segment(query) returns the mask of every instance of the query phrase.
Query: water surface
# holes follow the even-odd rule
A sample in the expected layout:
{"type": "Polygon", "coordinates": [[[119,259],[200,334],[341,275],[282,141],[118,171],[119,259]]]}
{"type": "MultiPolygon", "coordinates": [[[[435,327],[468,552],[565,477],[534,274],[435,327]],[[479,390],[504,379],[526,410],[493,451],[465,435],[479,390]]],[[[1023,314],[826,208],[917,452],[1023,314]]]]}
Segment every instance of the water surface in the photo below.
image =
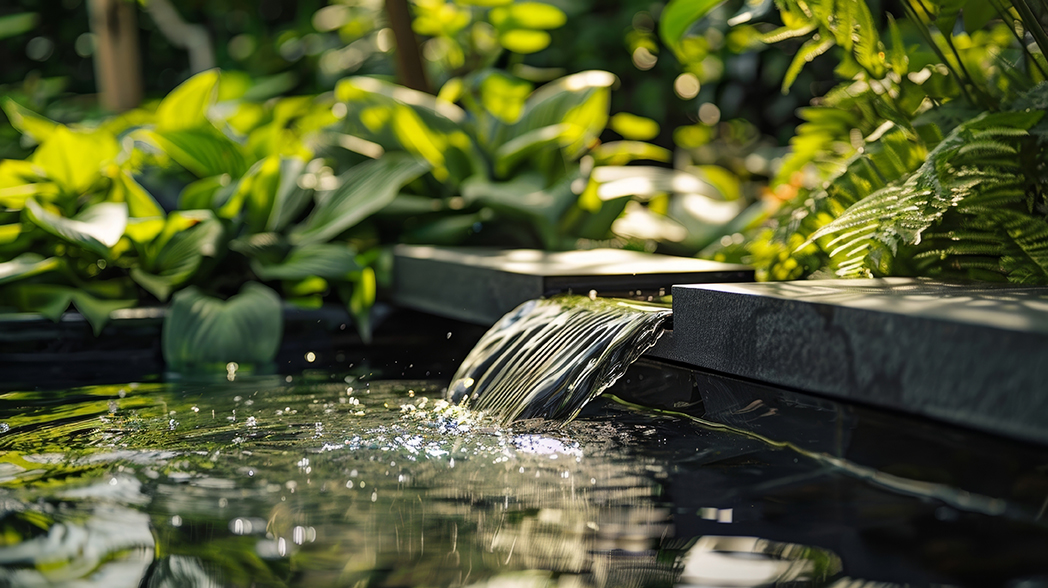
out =
{"type": "MultiPolygon", "coordinates": [[[[1030,470],[993,496],[1000,510],[987,513],[942,496],[892,487],[833,462],[730,428],[708,426],[680,416],[655,414],[600,400],[563,428],[535,418],[504,427],[441,400],[445,383],[438,380],[382,380],[360,371],[178,383],[135,383],[0,394],[0,585],[150,586],[512,586],[831,585],[865,581],[1002,585],[1046,577],[1048,534],[1030,495],[1040,496],[1047,471],[1030,470]]],[[[984,496],[948,478],[933,481],[937,487],[984,496]]],[[[890,480],[921,474],[895,467],[890,480]]],[[[628,375],[619,386],[640,384],[628,375]]],[[[1024,465],[1044,456],[1035,450],[1024,465]]]]}

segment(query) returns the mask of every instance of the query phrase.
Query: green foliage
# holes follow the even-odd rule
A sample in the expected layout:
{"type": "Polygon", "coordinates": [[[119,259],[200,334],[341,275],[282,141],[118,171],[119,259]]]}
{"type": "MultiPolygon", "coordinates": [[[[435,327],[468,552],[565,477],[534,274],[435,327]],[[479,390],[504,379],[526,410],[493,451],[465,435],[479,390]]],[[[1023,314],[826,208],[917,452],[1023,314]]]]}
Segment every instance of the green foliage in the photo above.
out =
{"type": "Polygon", "coordinates": [[[903,2],[903,19],[889,16],[882,34],[867,20],[869,11],[863,2],[851,3],[845,12],[828,11],[834,3],[781,1],[779,7],[785,27],[767,36],[769,42],[810,34],[841,48],[838,73],[849,78],[801,113],[803,120],[771,188],[783,205],[771,223],[751,233],[746,243],[730,244],[713,253],[718,258],[752,262],[764,279],[786,279],[829,274],[844,277],[910,275],[1048,283],[1045,267],[1045,148],[1041,106],[1046,102],[1043,65],[1043,47],[1016,42],[1009,25],[1040,29],[1040,22],[1024,19],[1018,4],[995,2],[998,10],[990,15],[982,3],[955,0],[903,2]],[[965,32],[953,33],[962,17],[965,32]]]}
{"type": "Polygon", "coordinates": [[[224,301],[204,294],[196,288],[187,288],[174,296],[162,336],[163,351],[169,370],[182,371],[219,366],[223,368],[230,362],[248,366],[261,367],[272,362],[280,345],[283,327],[280,297],[270,289],[258,283],[247,282],[238,294],[224,301]]]}

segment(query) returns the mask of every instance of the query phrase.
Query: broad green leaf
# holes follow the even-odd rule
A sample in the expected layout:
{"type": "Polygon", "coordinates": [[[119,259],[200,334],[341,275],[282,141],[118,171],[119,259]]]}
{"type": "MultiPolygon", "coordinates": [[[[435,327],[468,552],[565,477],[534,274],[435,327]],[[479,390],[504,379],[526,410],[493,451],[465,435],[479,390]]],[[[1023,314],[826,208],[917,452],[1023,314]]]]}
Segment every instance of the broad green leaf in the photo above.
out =
{"type": "Polygon", "coordinates": [[[556,124],[529,131],[513,138],[500,146],[494,153],[494,162],[496,174],[501,177],[508,176],[517,164],[529,157],[552,146],[559,145],[562,137],[569,132],[572,126],[565,124],[556,124]]]}
{"type": "Polygon", "coordinates": [[[664,148],[649,143],[637,141],[614,141],[603,143],[591,152],[596,165],[608,165],[621,166],[636,160],[649,160],[669,163],[672,159],[672,152],[664,148]]]}
{"type": "Polygon", "coordinates": [[[493,9],[489,14],[489,20],[498,30],[515,29],[554,29],[564,25],[567,18],[565,13],[560,9],[552,5],[538,2],[514,2],[513,4],[493,9]]]}
{"type": "Polygon", "coordinates": [[[30,31],[36,27],[40,19],[40,14],[32,12],[21,12],[0,17],[0,40],[20,35],[30,31]]]}
{"type": "Polygon", "coordinates": [[[501,33],[498,37],[499,43],[506,49],[521,54],[528,54],[535,53],[544,49],[549,46],[551,42],[551,35],[545,31],[524,29],[513,29],[501,33]]]}
{"type": "Polygon", "coordinates": [[[161,102],[156,111],[157,130],[163,132],[194,130],[211,124],[206,114],[217,98],[217,88],[220,76],[218,70],[210,70],[195,75],[170,92],[161,102]]]}
{"type": "Polygon", "coordinates": [[[402,186],[418,177],[427,170],[427,166],[407,153],[388,153],[379,159],[359,164],[340,176],[340,186],[319,200],[315,209],[302,223],[291,230],[290,235],[293,242],[302,245],[325,242],[360,222],[392,201],[402,186]]]}
{"type": "Polygon", "coordinates": [[[22,235],[22,225],[19,223],[11,223],[4,225],[0,225],[0,245],[4,245],[9,244],[17,240],[22,235]]]}
{"type": "Polygon", "coordinates": [[[155,239],[163,229],[165,225],[165,219],[158,217],[153,218],[129,218],[127,227],[125,229],[125,235],[137,244],[145,244],[155,239]]]}
{"type": "Polygon", "coordinates": [[[527,100],[520,120],[514,124],[503,128],[497,134],[495,144],[499,145],[535,129],[561,124],[569,124],[577,126],[571,148],[574,152],[590,138],[594,139],[602,132],[607,121],[611,87],[618,80],[613,74],[604,71],[592,70],[571,75],[549,83],[536,90],[527,100]]]}
{"type": "Polygon", "coordinates": [[[194,286],[186,289],[173,296],[171,308],[164,322],[162,337],[163,355],[169,370],[181,372],[197,369],[213,369],[231,362],[259,366],[271,363],[279,348],[283,332],[283,315],[279,296],[269,288],[254,282],[247,282],[238,294],[224,301],[204,294],[194,286]]]}
{"type": "Polygon", "coordinates": [[[356,251],[348,245],[333,243],[318,243],[293,249],[281,263],[269,264],[253,259],[252,268],[261,280],[300,280],[313,276],[332,279],[346,279],[349,273],[362,269],[356,262],[356,251]]]}
{"type": "Polygon", "coordinates": [[[81,289],[51,284],[19,284],[5,292],[7,297],[13,300],[22,311],[36,312],[54,321],[58,322],[71,304],[81,313],[91,326],[95,336],[99,335],[109,320],[111,312],[119,309],[132,307],[136,304],[136,300],[107,300],[98,298],[81,289]]]}
{"type": "Polygon", "coordinates": [[[41,168],[30,161],[24,160],[0,160],[0,189],[19,186],[40,180],[43,172],[41,168]]]}
{"type": "Polygon", "coordinates": [[[662,10],[659,20],[659,31],[661,39],[668,46],[680,57],[683,55],[681,44],[686,33],[693,24],[704,17],[715,8],[724,2],[724,0],[671,0],[667,6],[662,10]]]}
{"type": "MultiPolygon", "coordinates": [[[[222,222],[213,217],[171,234],[167,241],[140,267],[132,268],[130,272],[131,278],[161,301],[166,301],[174,289],[193,278],[205,257],[214,257],[219,251],[224,233],[222,222]]],[[[169,227],[180,225],[184,222],[176,213],[169,216],[168,225],[156,241],[160,241],[169,232],[169,227]]]]}
{"type": "Polygon", "coordinates": [[[506,182],[491,182],[481,176],[475,176],[463,183],[462,190],[463,197],[470,203],[480,203],[506,215],[529,221],[542,238],[546,247],[552,247],[556,244],[558,222],[568,208],[576,201],[577,197],[570,188],[572,177],[568,177],[552,186],[548,186],[541,174],[531,172],[518,175],[506,182]]]}
{"type": "Polygon", "coordinates": [[[26,199],[32,196],[57,193],[54,184],[40,181],[44,170],[30,161],[20,160],[1,160],[0,165],[0,206],[12,210],[19,210],[23,208],[26,199]]]}
{"type": "Polygon", "coordinates": [[[298,158],[280,158],[279,182],[276,187],[271,213],[266,224],[266,229],[272,231],[281,231],[302,212],[309,202],[312,192],[299,186],[298,181],[306,165],[305,160],[298,158]]]}
{"type": "Polygon", "coordinates": [[[91,325],[95,336],[99,335],[104,327],[108,323],[111,313],[116,310],[133,307],[138,302],[134,300],[107,300],[94,297],[82,290],[74,290],[72,294],[72,303],[91,325]]]}
{"type": "Polygon", "coordinates": [[[0,284],[4,284],[37,275],[57,268],[60,262],[57,258],[46,258],[34,253],[25,253],[7,262],[0,263],[0,284]]]}
{"type": "MultiPolygon", "coordinates": [[[[441,118],[450,123],[459,124],[466,120],[466,112],[454,104],[431,95],[370,77],[357,76],[342,80],[337,84],[335,91],[336,100],[347,102],[360,100],[368,94],[374,94],[414,108],[422,113],[441,118]]],[[[427,118],[426,123],[432,125],[433,121],[427,118]]]]}
{"type": "Polygon", "coordinates": [[[439,180],[444,181],[450,176],[445,164],[445,153],[448,149],[447,136],[428,127],[415,110],[403,105],[397,105],[393,112],[393,129],[397,139],[406,150],[428,162],[435,177],[439,180]]]}
{"type": "Polygon", "coordinates": [[[202,126],[196,128],[168,130],[157,130],[151,134],[157,144],[176,162],[198,177],[203,178],[227,174],[233,177],[239,177],[247,171],[247,165],[241,147],[212,126],[202,126]]]}
{"type": "Polygon", "coordinates": [[[47,177],[53,181],[67,195],[78,196],[89,190],[100,179],[103,166],[112,161],[119,152],[119,146],[115,138],[107,132],[101,130],[88,133],[71,130],[60,124],[54,128],[50,135],[32,155],[31,161],[43,169],[47,177]]]}
{"type": "Polygon", "coordinates": [[[48,211],[31,197],[26,202],[24,213],[27,219],[44,230],[77,246],[105,258],[109,257],[111,248],[117,243],[124,234],[128,219],[127,205],[123,203],[104,202],[90,206],[76,216],[70,219],[48,211]]]}
{"type": "Polygon", "coordinates": [[[480,84],[480,92],[481,102],[487,111],[504,123],[511,124],[519,119],[523,110],[525,102],[533,87],[529,82],[496,71],[484,76],[480,84]]]}
{"type": "Polygon", "coordinates": [[[282,262],[290,251],[291,247],[284,235],[272,232],[249,234],[229,242],[229,249],[242,254],[250,259],[266,264],[274,265],[282,262]]]}
{"type": "Polygon", "coordinates": [[[59,124],[20,105],[10,98],[5,98],[2,104],[4,110],[12,126],[23,134],[28,136],[38,143],[43,143],[52,133],[59,124]]]}
{"type": "Polygon", "coordinates": [[[178,202],[179,208],[184,210],[195,209],[209,209],[213,206],[215,193],[230,184],[231,178],[229,174],[222,174],[216,176],[206,177],[195,181],[185,186],[179,196],[178,202]]]}
{"type": "Polygon", "coordinates": [[[611,117],[609,124],[610,128],[625,139],[630,140],[646,141],[654,138],[659,135],[660,129],[658,123],[651,119],[624,112],[620,112],[611,117]]]}
{"type": "Polygon", "coordinates": [[[113,187],[109,198],[114,202],[126,202],[129,216],[133,218],[148,218],[165,216],[164,211],[154,198],[126,171],[120,169],[113,178],[113,187]]]}

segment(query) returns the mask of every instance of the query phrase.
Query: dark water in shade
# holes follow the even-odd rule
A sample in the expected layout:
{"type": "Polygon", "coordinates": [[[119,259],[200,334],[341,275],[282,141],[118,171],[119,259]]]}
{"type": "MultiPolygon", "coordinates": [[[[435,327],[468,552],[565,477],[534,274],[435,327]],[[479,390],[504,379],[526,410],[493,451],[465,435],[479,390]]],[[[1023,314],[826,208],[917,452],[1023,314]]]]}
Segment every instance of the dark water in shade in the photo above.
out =
{"type": "Polygon", "coordinates": [[[448,396],[452,401],[484,413],[501,423],[530,418],[546,418],[564,421],[573,419],[585,405],[618,379],[628,367],[656,343],[671,312],[670,306],[622,299],[591,298],[577,295],[563,295],[547,299],[530,300],[508,313],[485,334],[460,365],[449,387],[448,396]]]}
{"type": "MultiPolygon", "coordinates": [[[[705,424],[683,416],[661,415],[598,399],[566,426],[532,418],[505,428],[443,401],[440,381],[389,380],[322,372],[304,376],[224,380],[201,384],[171,383],[131,384],[0,394],[0,586],[470,586],[509,587],[732,586],[862,586],[869,582],[1039,586],[1048,575],[1048,536],[1040,503],[1048,493],[1047,452],[941,428],[923,432],[877,412],[859,419],[852,410],[784,396],[736,409],[705,395],[710,412],[725,424],[705,424]],[[796,447],[773,440],[777,426],[806,432],[796,447]]],[[[665,397],[667,379],[632,370],[610,392],[646,388],[665,397]]]]}

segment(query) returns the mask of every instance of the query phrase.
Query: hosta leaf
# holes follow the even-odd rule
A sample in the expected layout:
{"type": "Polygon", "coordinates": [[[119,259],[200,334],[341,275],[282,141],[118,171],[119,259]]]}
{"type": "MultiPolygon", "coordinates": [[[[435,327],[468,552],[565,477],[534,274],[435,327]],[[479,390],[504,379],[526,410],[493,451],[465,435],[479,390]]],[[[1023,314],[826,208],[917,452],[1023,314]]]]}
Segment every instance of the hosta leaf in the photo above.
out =
{"type": "Polygon", "coordinates": [[[113,184],[110,199],[115,202],[126,202],[129,216],[133,218],[164,217],[165,213],[157,201],[127,172],[122,170],[117,172],[113,179],[113,184]]]}
{"type": "Polygon", "coordinates": [[[613,74],[604,71],[592,70],[571,75],[549,83],[536,90],[526,101],[524,111],[519,121],[498,131],[495,138],[495,145],[500,145],[511,139],[541,128],[561,124],[576,125],[570,150],[575,151],[588,140],[600,135],[608,121],[608,108],[611,87],[618,80],[613,74]]]}
{"type": "Polygon", "coordinates": [[[332,279],[345,279],[350,273],[361,269],[356,260],[356,251],[347,245],[334,243],[318,243],[293,249],[281,263],[268,264],[258,260],[252,261],[252,268],[262,280],[300,280],[313,276],[332,279]]]}
{"type": "Polygon", "coordinates": [[[9,301],[14,301],[21,311],[36,312],[57,323],[72,303],[89,323],[96,337],[108,322],[112,311],[135,306],[136,300],[108,300],[97,298],[83,290],[66,286],[47,284],[19,284],[4,293],[9,301]]]}
{"type": "Polygon", "coordinates": [[[41,143],[48,139],[59,124],[20,105],[10,98],[5,98],[1,104],[12,126],[23,134],[28,136],[37,143],[41,143]]]}
{"type": "Polygon", "coordinates": [[[84,249],[106,258],[110,256],[110,248],[118,242],[123,235],[128,221],[127,205],[123,203],[104,202],[90,206],[74,218],[69,219],[50,212],[32,198],[27,200],[24,212],[26,218],[44,230],[84,249]]]}
{"type": "Polygon", "coordinates": [[[210,125],[191,129],[159,130],[152,133],[154,140],[172,159],[198,177],[203,178],[227,174],[233,177],[239,177],[245,173],[247,166],[241,147],[210,125]]]}
{"type": "Polygon", "coordinates": [[[357,165],[340,177],[340,186],[324,197],[310,215],[302,223],[291,230],[290,235],[292,242],[301,245],[325,242],[360,222],[392,201],[403,185],[413,180],[426,171],[427,167],[411,155],[404,153],[387,153],[382,158],[357,165]]]}
{"type": "Polygon", "coordinates": [[[57,268],[60,262],[57,258],[46,258],[34,253],[23,253],[23,254],[7,262],[0,263],[0,284],[4,284],[37,275],[57,268]]]}
{"type": "Polygon", "coordinates": [[[154,253],[146,257],[143,267],[132,268],[130,272],[131,278],[161,301],[166,301],[174,289],[186,282],[195,275],[204,258],[217,255],[222,244],[224,229],[221,222],[212,216],[185,228],[186,219],[177,213],[170,216],[164,229],[156,239],[156,246],[146,249],[154,253]]]}
{"type": "Polygon", "coordinates": [[[73,131],[64,126],[58,125],[32,155],[31,161],[43,169],[47,177],[53,181],[67,195],[80,195],[87,191],[100,179],[102,167],[114,159],[119,152],[119,145],[112,135],[103,131],[97,131],[90,133],[73,131]]]}
{"type": "Polygon", "coordinates": [[[225,301],[206,295],[193,286],[174,295],[170,311],[164,321],[162,340],[163,355],[169,370],[180,372],[223,366],[230,362],[241,364],[265,365],[272,362],[280,345],[283,331],[283,315],[279,296],[269,288],[254,282],[247,282],[238,294],[225,301]]]}
{"type": "Polygon", "coordinates": [[[165,132],[188,130],[211,125],[206,113],[216,100],[219,77],[219,70],[210,70],[195,75],[171,91],[161,102],[156,111],[157,130],[165,132]]]}

